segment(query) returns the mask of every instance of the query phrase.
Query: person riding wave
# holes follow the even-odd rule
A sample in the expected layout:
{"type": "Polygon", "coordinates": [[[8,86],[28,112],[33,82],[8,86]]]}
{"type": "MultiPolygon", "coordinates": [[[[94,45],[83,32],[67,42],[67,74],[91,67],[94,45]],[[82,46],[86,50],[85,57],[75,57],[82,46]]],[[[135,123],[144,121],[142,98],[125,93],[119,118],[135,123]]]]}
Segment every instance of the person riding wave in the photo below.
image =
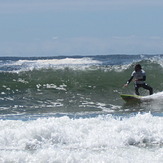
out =
{"type": "Polygon", "coordinates": [[[135,69],[132,73],[130,78],[124,86],[125,86],[125,87],[129,85],[129,84],[134,78],[135,91],[136,95],[140,95],[139,92],[139,88],[141,87],[145,89],[149,90],[149,94],[152,95],[153,93],[153,88],[147,84],[145,82],[146,78],[146,74],[144,70],[142,68],[140,64],[137,64],[135,67],[135,69]]]}

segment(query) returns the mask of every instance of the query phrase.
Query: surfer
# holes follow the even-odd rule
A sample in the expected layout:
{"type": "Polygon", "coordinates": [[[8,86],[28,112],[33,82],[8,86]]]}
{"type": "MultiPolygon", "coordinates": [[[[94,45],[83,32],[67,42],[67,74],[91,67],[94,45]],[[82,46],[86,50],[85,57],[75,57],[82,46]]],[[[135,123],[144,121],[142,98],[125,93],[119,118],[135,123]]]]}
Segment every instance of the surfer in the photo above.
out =
{"type": "Polygon", "coordinates": [[[152,95],[153,93],[153,88],[147,84],[145,83],[146,77],[145,71],[143,70],[140,64],[137,64],[135,67],[135,69],[132,73],[130,78],[124,86],[126,86],[124,87],[128,86],[128,85],[134,78],[135,91],[136,95],[139,95],[139,91],[138,91],[141,86],[143,88],[149,90],[149,94],[152,95]]]}

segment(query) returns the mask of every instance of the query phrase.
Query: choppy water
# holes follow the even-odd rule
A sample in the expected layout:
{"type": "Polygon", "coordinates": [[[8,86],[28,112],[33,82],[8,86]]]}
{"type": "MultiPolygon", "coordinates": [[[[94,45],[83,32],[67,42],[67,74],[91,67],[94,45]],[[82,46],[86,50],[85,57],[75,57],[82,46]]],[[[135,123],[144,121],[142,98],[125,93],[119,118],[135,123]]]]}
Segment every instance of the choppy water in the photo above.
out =
{"type": "MultiPolygon", "coordinates": [[[[163,85],[163,56],[135,55],[114,55],[112,56],[82,56],[62,57],[26,58],[6,57],[0,58],[0,117],[1,121],[0,126],[0,162],[98,162],[163,162],[163,93],[162,89],[163,85]],[[126,104],[119,96],[120,93],[134,94],[133,82],[127,88],[123,88],[123,86],[130,76],[136,63],[140,63],[147,74],[147,81],[154,89],[154,95],[150,96],[152,102],[146,102],[138,104],[126,104]]],[[[147,91],[140,89],[142,95],[148,95],[147,91]]]]}

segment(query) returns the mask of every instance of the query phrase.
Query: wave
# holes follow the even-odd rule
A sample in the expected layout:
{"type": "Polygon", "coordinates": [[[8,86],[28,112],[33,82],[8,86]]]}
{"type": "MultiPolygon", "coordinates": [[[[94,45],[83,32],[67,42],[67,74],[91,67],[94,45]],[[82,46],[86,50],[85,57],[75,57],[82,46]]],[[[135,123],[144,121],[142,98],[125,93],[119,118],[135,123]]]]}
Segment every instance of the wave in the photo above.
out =
{"type": "Polygon", "coordinates": [[[112,116],[99,116],[95,118],[89,118],[71,119],[67,116],[58,118],[44,118],[31,121],[1,121],[0,128],[1,126],[0,153],[0,159],[6,162],[21,162],[23,159],[23,162],[47,162],[47,160],[51,162],[67,162],[65,161],[74,162],[106,162],[110,161],[117,162],[141,162],[141,160],[148,162],[150,161],[155,162],[162,162],[162,154],[163,138],[162,134],[163,126],[162,127],[163,117],[155,117],[148,113],[143,115],[139,114],[134,117],[120,119],[112,116]]]}
{"type": "Polygon", "coordinates": [[[25,60],[20,59],[15,61],[11,60],[8,60],[4,62],[5,63],[0,65],[0,70],[3,71],[17,72],[24,71],[31,71],[35,69],[50,69],[48,68],[62,69],[66,67],[75,68],[83,66],[93,65],[97,64],[95,65],[101,64],[101,62],[96,60],[94,60],[88,57],[85,57],[81,58],[71,58],[53,59],[41,59],[37,58],[33,59],[23,59],[25,60]]]}
{"type": "Polygon", "coordinates": [[[158,56],[154,56],[130,55],[108,55],[104,56],[92,56],[84,57],[86,56],[60,57],[46,57],[38,58],[40,57],[28,58],[20,58],[12,57],[14,58],[6,57],[4,58],[0,57],[0,69],[3,73],[3,71],[12,72],[27,71],[31,71],[35,69],[46,69],[51,68],[58,69],[62,69],[66,67],[73,68],[81,69],[86,66],[87,68],[93,66],[91,65],[100,66],[109,66],[107,65],[113,66],[117,65],[118,66],[134,64],[134,63],[143,61],[144,60],[149,60],[154,63],[154,62],[158,62],[159,64],[163,65],[161,61],[163,57],[158,56]]]}
{"type": "Polygon", "coordinates": [[[161,90],[163,78],[162,76],[163,70],[163,59],[158,58],[154,57],[147,59],[140,60],[135,62],[135,60],[127,64],[123,63],[123,64],[106,65],[101,61],[90,58],[84,58],[80,58],[76,59],[72,58],[57,59],[41,60],[23,60],[13,61],[9,63],[1,65],[1,70],[0,74],[1,80],[0,82],[1,90],[9,89],[34,88],[38,88],[45,87],[49,88],[50,85],[56,86],[56,88],[61,85],[65,85],[67,88],[74,87],[74,89],[81,88],[103,88],[103,89],[111,87],[119,87],[123,85],[130,76],[130,75],[133,70],[135,63],[140,63],[146,71],[147,75],[147,80],[155,87],[159,90],[161,90]],[[2,72],[2,66],[6,70],[2,72]]]}
{"type": "MultiPolygon", "coordinates": [[[[163,80],[163,59],[159,56],[150,57],[134,56],[125,56],[103,56],[67,58],[67,57],[60,58],[40,59],[27,59],[5,60],[1,63],[0,82],[0,98],[1,106],[0,111],[2,114],[26,112],[30,113],[34,111],[35,113],[50,112],[69,112],[92,111],[106,111],[113,112],[117,109],[118,110],[122,104],[122,101],[119,96],[120,93],[134,94],[133,84],[131,83],[127,88],[123,88],[123,86],[130,76],[133,70],[135,63],[140,63],[143,67],[147,74],[147,83],[153,87],[155,93],[162,92],[163,80]]],[[[148,95],[147,91],[143,89],[139,92],[143,95],[148,95]]]]}
{"type": "MultiPolygon", "coordinates": [[[[143,162],[149,162],[149,160],[155,162],[161,162],[163,157],[163,139],[162,135],[163,127],[163,109],[162,105],[163,93],[162,89],[163,83],[163,60],[162,56],[147,56],[137,55],[135,56],[121,55],[115,56],[92,56],[86,57],[78,56],[74,57],[18,58],[0,58],[0,117],[1,121],[0,126],[0,160],[3,162],[23,162],[57,162],[143,162]],[[150,96],[152,102],[145,102],[138,104],[128,105],[120,98],[119,94],[124,93],[133,94],[134,90],[132,82],[126,89],[122,87],[131,74],[136,63],[140,63],[147,74],[147,83],[151,85],[154,89],[154,94],[150,96]]],[[[142,89],[140,91],[143,96],[149,93],[142,89]]]]}

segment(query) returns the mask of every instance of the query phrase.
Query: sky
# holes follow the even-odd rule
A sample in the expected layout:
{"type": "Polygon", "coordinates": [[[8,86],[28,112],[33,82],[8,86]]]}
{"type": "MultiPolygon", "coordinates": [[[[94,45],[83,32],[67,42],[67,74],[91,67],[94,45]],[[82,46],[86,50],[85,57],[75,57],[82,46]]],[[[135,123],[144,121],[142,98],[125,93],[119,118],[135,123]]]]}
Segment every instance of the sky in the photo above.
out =
{"type": "Polygon", "coordinates": [[[102,55],[125,54],[163,54],[163,0],[4,0],[0,0],[0,56],[19,56],[23,57],[30,56],[51,56],[74,55],[102,55]]]}

